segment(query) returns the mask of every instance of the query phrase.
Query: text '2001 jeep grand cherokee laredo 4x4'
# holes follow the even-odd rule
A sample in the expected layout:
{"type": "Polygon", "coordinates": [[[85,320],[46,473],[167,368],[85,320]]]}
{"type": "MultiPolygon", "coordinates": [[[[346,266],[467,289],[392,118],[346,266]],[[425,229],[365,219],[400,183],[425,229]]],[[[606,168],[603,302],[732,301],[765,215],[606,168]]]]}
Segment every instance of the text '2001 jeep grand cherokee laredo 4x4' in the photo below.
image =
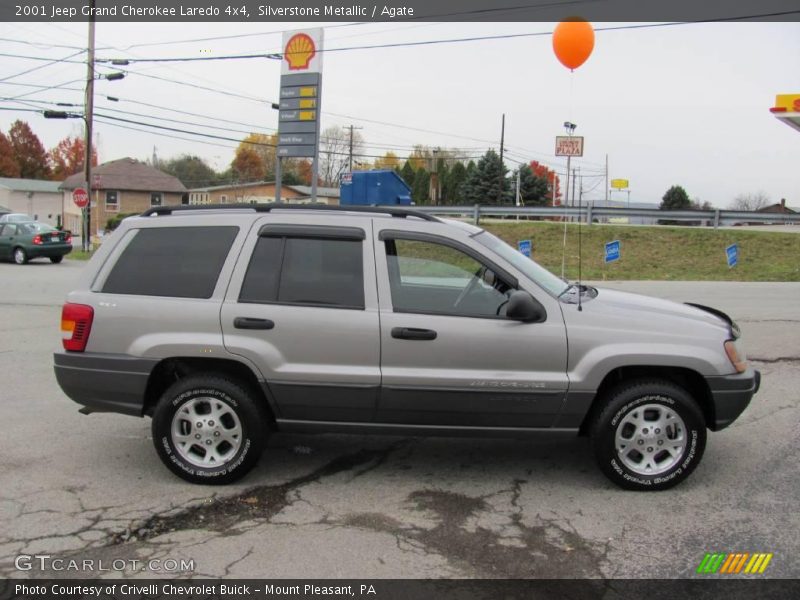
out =
{"type": "Polygon", "coordinates": [[[512,435],[588,432],[602,472],[623,488],[647,490],[668,488],[689,476],[703,455],[707,429],[722,430],[740,415],[759,386],[759,373],[747,368],[737,344],[739,329],[722,311],[610,290],[570,286],[489,233],[474,226],[395,208],[342,209],[314,206],[157,207],[125,221],[92,258],[77,289],[70,293],[62,312],[63,352],[55,353],[55,372],[62,390],[88,412],[107,411],[151,417],[155,449],[168,468],[189,482],[222,484],[236,480],[256,465],[268,431],[512,435]]]}

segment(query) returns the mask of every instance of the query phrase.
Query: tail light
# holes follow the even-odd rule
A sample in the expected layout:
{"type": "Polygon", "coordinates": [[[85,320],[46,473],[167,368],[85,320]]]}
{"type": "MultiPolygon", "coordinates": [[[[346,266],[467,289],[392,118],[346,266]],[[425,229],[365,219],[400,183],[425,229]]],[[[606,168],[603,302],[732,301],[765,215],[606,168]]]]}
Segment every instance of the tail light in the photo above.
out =
{"type": "Polygon", "coordinates": [[[65,237],[64,239],[65,243],[71,243],[72,241],[72,236],[71,232],[66,232],[65,237]]]}
{"type": "Polygon", "coordinates": [[[42,244],[42,240],[41,235],[38,234],[33,238],[32,243],[36,245],[40,245],[42,244]]]}
{"type": "Polygon", "coordinates": [[[65,303],[62,309],[61,327],[62,337],[62,343],[65,350],[69,351],[84,352],[90,334],[93,317],[93,308],[86,305],[71,303],[65,303]]]}

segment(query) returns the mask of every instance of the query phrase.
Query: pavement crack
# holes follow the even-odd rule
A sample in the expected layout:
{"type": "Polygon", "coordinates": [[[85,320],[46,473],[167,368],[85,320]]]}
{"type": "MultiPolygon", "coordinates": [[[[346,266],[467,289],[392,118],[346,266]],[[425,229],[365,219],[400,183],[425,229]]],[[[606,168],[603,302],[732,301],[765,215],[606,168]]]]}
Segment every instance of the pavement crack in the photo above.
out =
{"type": "Polygon", "coordinates": [[[510,518],[513,524],[520,532],[521,545],[508,545],[500,534],[481,526],[468,530],[465,526],[468,520],[482,512],[491,512],[491,507],[484,499],[442,490],[421,490],[411,493],[407,499],[417,510],[435,513],[437,524],[431,529],[409,528],[394,518],[378,513],[352,513],[340,522],[344,525],[368,529],[392,535],[400,549],[442,556],[454,566],[476,577],[513,579],[575,577],[603,579],[600,563],[606,559],[608,547],[587,540],[580,536],[568,521],[568,530],[554,521],[543,521],[542,526],[528,526],[523,521],[523,510],[519,503],[523,480],[514,480],[512,490],[511,506],[516,509],[510,518]]]}
{"type": "Polygon", "coordinates": [[[367,465],[359,474],[378,467],[397,448],[406,442],[402,441],[380,450],[363,449],[354,453],[336,458],[312,472],[278,485],[266,485],[248,489],[234,496],[210,499],[203,504],[191,506],[172,514],[154,516],[123,533],[113,536],[108,545],[116,545],[130,541],[145,541],[169,532],[197,529],[201,529],[218,532],[224,535],[236,535],[242,532],[241,528],[233,528],[236,524],[250,520],[267,521],[300,498],[294,492],[303,486],[317,482],[322,479],[367,465]]]}
{"type": "Polygon", "coordinates": [[[760,357],[755,357],[751,356],[748,357],[750,361],[764,363],[784,363],[782,362],[800,363],[800,356],[791,356],[770,358],[760,357]]]}

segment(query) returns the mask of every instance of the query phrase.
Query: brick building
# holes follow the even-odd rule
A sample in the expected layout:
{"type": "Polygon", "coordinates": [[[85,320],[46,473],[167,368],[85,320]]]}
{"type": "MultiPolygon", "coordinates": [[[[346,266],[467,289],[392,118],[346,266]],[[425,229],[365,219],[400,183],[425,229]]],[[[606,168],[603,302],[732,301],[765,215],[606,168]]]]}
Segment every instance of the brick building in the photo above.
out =
{"type": "MultiPolygon", "coordinates": [[[[98,231],[103,231],[109,218],[120,213],[138,213],[155,206],[180,205],[187,190],[178,179],[142,162],[129,158],[124,158],[102,164],[92,169],[93,179],[91,194],[91,223],[92,235],[97,235],[98,231]]],[[[75,232],[81,232],[81,212],[71,200],[72,191],[84,185],[84,173],[78,173],[67,178],[58,188],[64,193],[64,227],[75,232]]]]}

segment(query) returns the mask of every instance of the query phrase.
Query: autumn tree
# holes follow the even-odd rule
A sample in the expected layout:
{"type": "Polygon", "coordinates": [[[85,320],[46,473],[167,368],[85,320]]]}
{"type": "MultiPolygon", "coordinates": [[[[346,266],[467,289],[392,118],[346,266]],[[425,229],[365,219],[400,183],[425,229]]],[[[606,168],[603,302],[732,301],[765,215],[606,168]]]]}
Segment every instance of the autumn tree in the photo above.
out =
{"type": "Polygon", "coordinates": [[[531,161],[530,166],[533,175],[538,178],[542,179],[546,181],[548,190],[547,195],[549,201],[548,204],[554,206],[560,204],[561,199],[560,180],[555,171],[542,164],[537,161],[531,161]]]}
{"type": "Polygon", "coordinates": [[[212,185],[217,181],[218,175],[203,159],[195,155],[183,154],[183,155],[160,162],[159,168],[164,172],[172,175],[176,177],[188,188],[206,187],[212,185]]]}
{"type": "MultiPolygon", "coordinates": [[[[51,175],[53,180],[64,180],[69,176],[84,170],[85,149],[85,144],[84,140],[77,136],[73,137],[68,136],[60,141],[49,153],[49,159],[52,166],[52,173],[51,175]]],[[[92,148],[92,166],[97,166],[98,160],[96,149],[92,148]]]]}
{"type": "Polygon", "coordinates": [[[50,174],[47,154],[39,138],[34,134],[29,125],[25,122],[18,120],[12,124],[8,135],[15,156],[20,169],[19,177],[33,179],[47,179],[50,174]]]}
{"type": "Polygon", "coordinates": [[[375,159],[374,164],[374,169],[396,169],[400,164],[400,160],[397,155],[393,152],[387,151],[383,156],[375,159]]]}
{"type": "Polygon", "coordinates": [[[0,176],[5,177],[16,178],[20,178],[20,166],[17,161],[13,146],[10,140],[4,133],[0,132],[0,176]]]}
{"type": "Polygon", "coordinates": [[[240,181],[254,182],[264,180],[267,174],[267,168],[262,158],[255,149],[246,145],[240,145],[237,149],[233,160],[231,164],[231,168],[233,176],[240,181]]]}
{"type": "Polygon", "coordinates": [[[756,211],[768,205],[770,200],[768,196],[763,192],[752,193],[740,194],[735,197],[730,206],[731,209],[745,211],[756,211]]]}

